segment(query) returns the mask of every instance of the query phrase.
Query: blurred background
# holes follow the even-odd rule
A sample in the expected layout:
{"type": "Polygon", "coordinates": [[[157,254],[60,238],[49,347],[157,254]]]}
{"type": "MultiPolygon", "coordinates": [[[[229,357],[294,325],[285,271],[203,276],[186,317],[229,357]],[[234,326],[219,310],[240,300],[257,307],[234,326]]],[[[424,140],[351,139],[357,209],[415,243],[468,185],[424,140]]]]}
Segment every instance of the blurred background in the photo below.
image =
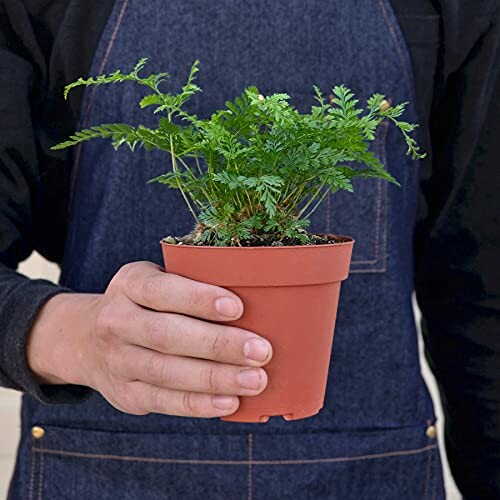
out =
{"type": "MultiPolygon", "coordinates": [[[[19,420],[20,394],[14,391],[0,388],[0,500],[6,500],[9,480],[13,470],[16,450],[19,437],[20,419],[19,420]]],[[[446,458],[443,454],[444,447],[442,429],[442,415],[435,382],[422,355],[421,357],[423,374],[431,391],[438,416],[438,436],[440,443],[446,484],[447,500],[457,500],[461,498],[450,474],[446,458]]],[[[19,271],[24,274],[33,278],[43,278],[56,282],[59,275],[59,270],[57,266],[45,260],[37,254],[33,254],[28,260],[21,264],[19,271]]],[[[420,314],[415,304],[417,319],[419,321],[420,314]]]]}

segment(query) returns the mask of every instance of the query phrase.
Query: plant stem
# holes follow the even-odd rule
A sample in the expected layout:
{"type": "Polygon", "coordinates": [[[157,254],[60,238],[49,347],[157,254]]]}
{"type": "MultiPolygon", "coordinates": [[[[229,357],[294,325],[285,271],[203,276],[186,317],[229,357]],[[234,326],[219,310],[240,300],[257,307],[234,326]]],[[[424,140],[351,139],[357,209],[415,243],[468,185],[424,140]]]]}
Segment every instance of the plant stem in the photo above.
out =
{"type": "MultiPolygon", "coordinates": [[[[303,214],[308,208],[315,200],[318,196],[324,187],[326,183],[322,183],[322,184],[317,190],[310,198],[306,204],[304,206],[299,213],[297,217],[300,218],[303,214]]],[[[317,205],[324,199],[324,195],[320,198],[320,201],[317,205]]],[[[314,210],[318,207],[316,206],[314,210]]]]}
{"type": "Polygon", "coordinates": [[[314,206],[304,217],[306,219],[308,219],[316,210],[323,201],[329,192],[330,191],[326,190],[325,191],[318,201],[314,206]]]}
{"type": "MultiPolygon", "coordinates": [[[[177,157],[178,161],[181,162],[184,167],[194,181],[198,180],[194,174],[186,163],[181,157],[177,157]]],[[[200,187],[200,189],[205,197],[208,203],[212,205],[212,199],[204,188],[200,187]]],[[[204,207],[203,203],[196,199],[197,198],[192,197],[193,201],[197,204],[199,208],[203,209],[204,207]]]]}
{"type": "MultiPolygon", "coordinates": [[[[191,213],[198,224],[200,223],[199,219],[194,211],[190,202],[180,183],[179,179],[177,179],[178,186],[182,196],[187,205],[188,209],[191,213]]],[[[174,151],[173,136],[169,134],[170,149],[172,165],[173,173],[177,173],[178,169],[177,169],[175,152],[174,151]]],[[[167,119],[171,122],[171,114],[170,112],[167,119]]]]}
{"type": "Polygon", "coordinates": [[[198,156],[195,156],[195,161],[197,166],[198,172],[201,174],[199,175],[203,175],[203,172],[200,165],[198,158],[198,156]]]}

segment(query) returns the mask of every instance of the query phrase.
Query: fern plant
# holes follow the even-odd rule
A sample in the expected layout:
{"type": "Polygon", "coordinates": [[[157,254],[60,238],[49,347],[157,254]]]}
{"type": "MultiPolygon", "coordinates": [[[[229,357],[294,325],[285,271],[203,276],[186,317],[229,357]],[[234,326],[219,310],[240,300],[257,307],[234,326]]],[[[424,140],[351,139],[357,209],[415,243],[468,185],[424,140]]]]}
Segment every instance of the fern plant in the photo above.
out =
{"type": "Polygon", "coordinates": [[[138,147],[165,151],[169,157],[170,169],[152,180],[180,191],[196,223],[189,240],[195,244],[226,246],[258,244],[263,241],[306,244],[313,241],[307,231],[309,219],[328,193],[340,190],[353,191],[352,181],[353,177],[378,178],[399,185],[369,149],[370,142],[375,139],[376,130],[383,120],[389,120],[401,131],[408,146],[407,153],[415,159],[424,157],[410,133],[418,126],[399,119],[408,103],[391,106],[382,94],[374,94],[367,102],[367,111],[360,108],[352,92],[343,85],[333,87],[333,100],[326,101],[319,87],[313,86],[315,102],[309,113],[301,114],[289,102],[290,96],[282,92],[263,97],[254,86],[247,87],[241,95],[226,103],[226,108],[214,112],[210,118],[202,119],[185,111],[184,104],[196,93],[202,91],[195,83],[199,62],[195,60],[185,84],[179,93],[168,93],[161,88],[169,77],[167,73],[154,74],[144,78],[139,75],[147,60],[142,58],[130,73],[124,74],[120,71],[87,79],[81,78],[65,88],[65,98],[74,87],[132,82],[148,88],[150,92],[139,101],[140,108],[150,107],[159,117],[156,128],[126,124],[102,124],[80,131],[52,149],[67,148],[88,140],[98,138],[110,139],[115,149],[126,145],[133,151],[138,147]]]}

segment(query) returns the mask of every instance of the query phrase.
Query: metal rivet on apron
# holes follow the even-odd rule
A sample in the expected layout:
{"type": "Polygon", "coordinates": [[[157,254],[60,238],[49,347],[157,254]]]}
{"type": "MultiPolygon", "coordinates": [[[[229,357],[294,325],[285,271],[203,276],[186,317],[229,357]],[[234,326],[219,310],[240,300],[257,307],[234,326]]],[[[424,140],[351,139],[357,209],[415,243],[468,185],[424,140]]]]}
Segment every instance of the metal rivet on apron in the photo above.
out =
{"type": "Polygon", "coordinates": [[[385,111],[387,111],[392,105],[392,100],[390,98],[382,100],[379,107],[382,112],[385,111]]]}
{"type": "Polygon", "coordinates": [[[433,425],[429,425],[426,430],[426,434],[428,438],[433,439],[435,439],[437,436],[437,430],[435,426],[433,425]]]}
{"type": "Polygon", "coordinates": [[[37,439],[41,439],[44,437],[45,433],[45,429],[39,426],[33,426],[31,430],[31,431],[33,438],[37,439]]]}

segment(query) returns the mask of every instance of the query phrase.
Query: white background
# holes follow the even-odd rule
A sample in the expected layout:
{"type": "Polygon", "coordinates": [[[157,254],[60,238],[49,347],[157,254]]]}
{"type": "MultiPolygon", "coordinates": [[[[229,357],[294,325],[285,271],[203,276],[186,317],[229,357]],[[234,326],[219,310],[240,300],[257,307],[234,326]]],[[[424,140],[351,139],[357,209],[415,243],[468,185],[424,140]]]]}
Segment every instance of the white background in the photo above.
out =
{"type": "MultiPolygon", "coordinates": [[[[20,401],[19,394],[12,390],[0,389],[0,499],[6,499],[8,484],[13,468],[19,432],[19,407],[20,401]]],[[[42,277],[53,281],[57,280],[58,272],[57,266],[48,263],[37,255],[33,255],[30,259],[21,265],[20,271],[31,277],[42,277]]],[[[438,403],[436,386],[423,357],[422,356],[423,374],[431,390],[437,410],[439,422],[439,436],[442,454],[444,449],[442,438],[442,426],[441,411],[438,403]]],[[[448,500],[457,500],[461,498],[451,477],[445,458],[443,459],[448,500]]],[[[417,318],[419,313],[417,309],[417,318]]]]}

